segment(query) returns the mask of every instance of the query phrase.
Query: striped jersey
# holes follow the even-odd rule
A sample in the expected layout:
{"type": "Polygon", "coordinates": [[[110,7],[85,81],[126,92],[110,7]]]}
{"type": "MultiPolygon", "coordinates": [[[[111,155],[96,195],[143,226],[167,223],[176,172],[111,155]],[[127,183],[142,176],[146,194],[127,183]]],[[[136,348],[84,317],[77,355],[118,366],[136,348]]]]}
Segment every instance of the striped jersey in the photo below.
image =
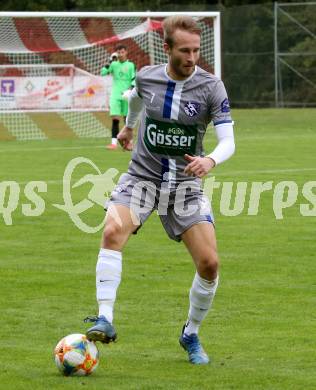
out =
{"type": "Polygon", "coordinates": [[[168,181],[171,187],[193,178],[184,174],[184,169],[188,163],[184,158],[184,154],[203,156],[203,139],[208,125],[212,120],[214,125],[232,122],[228,98],[223,82],[216,77],[197,66],[194,72],[189,78],[179,81],[172,80],[167,74],[167,65],[158,65],[145,67],[136,75],[136,87],[138,95],[142,98],[144,106],[139,129],[137,143],[134,149],[128,171],[132,175],[156,182],[168,181]]]}

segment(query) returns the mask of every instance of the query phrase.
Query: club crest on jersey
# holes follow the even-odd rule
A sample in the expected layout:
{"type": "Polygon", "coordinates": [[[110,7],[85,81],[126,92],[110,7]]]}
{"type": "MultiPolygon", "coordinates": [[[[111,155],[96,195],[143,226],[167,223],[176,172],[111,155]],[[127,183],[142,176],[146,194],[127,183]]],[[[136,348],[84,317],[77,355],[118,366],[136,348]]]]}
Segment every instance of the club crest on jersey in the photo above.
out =
{"type": "Polygon", "coordinates": [[[221,112],[226,113],[230,112],[230,106],[228,98],[226,98],[222,101],[221,106],[221,112]]]}
{"type": "Polygon", "coordinates": [[[200,103],[191,101],[189,101],[185,103],[184,110],[186,115],[190,117],[192,117],[198,114],[200,111],[201,106],[200,103]]]}

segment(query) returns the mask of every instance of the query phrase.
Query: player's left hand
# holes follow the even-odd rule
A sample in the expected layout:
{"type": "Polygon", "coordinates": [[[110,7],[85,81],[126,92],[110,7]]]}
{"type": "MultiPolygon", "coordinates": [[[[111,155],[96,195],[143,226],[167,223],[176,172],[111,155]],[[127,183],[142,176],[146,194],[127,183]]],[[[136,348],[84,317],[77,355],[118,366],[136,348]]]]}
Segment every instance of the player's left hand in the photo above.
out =
{"type": "Polygon", "coordinates": [[[184,170],[184,173],[189,176],[193,176],[201,178],[205,176],[215,165],[215,162],[211,159],[207,157],[193,156],[186,154],[185,153],[184,158],[189,162],[188,164],[184,170]]]}

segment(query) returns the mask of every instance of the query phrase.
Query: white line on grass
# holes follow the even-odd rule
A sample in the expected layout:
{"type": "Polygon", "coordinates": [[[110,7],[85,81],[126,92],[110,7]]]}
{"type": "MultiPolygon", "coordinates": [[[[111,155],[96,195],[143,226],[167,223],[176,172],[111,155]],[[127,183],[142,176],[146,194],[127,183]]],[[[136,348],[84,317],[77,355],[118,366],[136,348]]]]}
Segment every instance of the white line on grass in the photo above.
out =
{"type": "Polygon", "coordinates": [[[93,145],[89,146],[78,146],[58,147],[53,147],[40,148],[38,147],[34,148],[29,148],[9,149],[11,148],[5,149],[0,149],[0,153],[22,152],[28,152],[41,151],[60,150],[75,150],[82,149],[105,148],[105,146],[101,145],[93,145]]]}

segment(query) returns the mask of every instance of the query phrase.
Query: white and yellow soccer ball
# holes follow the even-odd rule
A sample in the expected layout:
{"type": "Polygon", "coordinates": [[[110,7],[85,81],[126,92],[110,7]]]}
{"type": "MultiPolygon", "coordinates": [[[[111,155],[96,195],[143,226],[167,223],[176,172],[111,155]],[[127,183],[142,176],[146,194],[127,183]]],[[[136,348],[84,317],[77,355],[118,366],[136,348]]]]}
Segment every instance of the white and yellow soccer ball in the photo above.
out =
{"type": "Polygon", "coordinates": [[[66,376],[83,376],[90,375],[97,367],[99,363],[99,352],[94,342],[89,341],[85,335],[81,334],[71,334],[66,336],[59,341],[54,350],[54,356],[57,367],[62,374],[66,376]]]}

